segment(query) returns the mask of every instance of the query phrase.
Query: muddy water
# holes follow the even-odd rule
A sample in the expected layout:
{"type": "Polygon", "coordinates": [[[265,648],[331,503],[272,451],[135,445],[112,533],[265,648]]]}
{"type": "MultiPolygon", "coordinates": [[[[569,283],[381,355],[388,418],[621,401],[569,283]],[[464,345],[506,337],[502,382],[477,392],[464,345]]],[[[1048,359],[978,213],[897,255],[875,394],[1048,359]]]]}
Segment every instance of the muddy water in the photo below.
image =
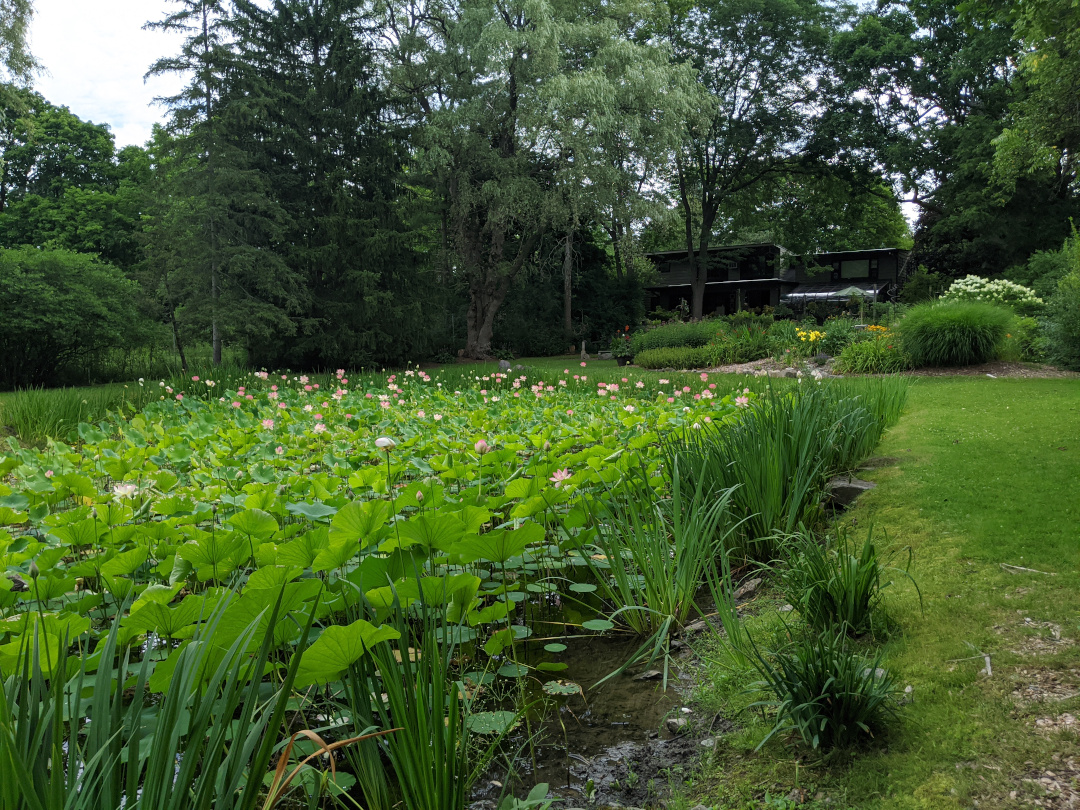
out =
{"type": "MultiPolygon", "coordinates": [[[[639,648],[641,639],[604,635],[567,639],[568,650],[549,658],[568,664],[567,670],[557,673],[536,673],[541,677],[530,683],[531,699],[544,701],[545,707],[532,716],[533,744],[531,748],[523,726],[510,748],[522,750],[512,763],[497,762],[474,790],[477,810],[509,792],[522,798],[534,784],[548,782],[551,795],[563,798],[569,806],[593,803],[600,806],[644,804],[661,793],[670,777],[687,766],[702,749],[700,738],[673,737],[664,726],[666,717],[685,716],[683,695],[689,678],[672,668],[665,693],[661,680],[639,680],[640,666],[595,688],[595,684],[615,670],[639,648]],[[543,694],[541,682],[554,679],[580,685],[583,692],[562,698],[543,694]]],[[[663,670],[660,660],[649,668],[663,670]]]]}

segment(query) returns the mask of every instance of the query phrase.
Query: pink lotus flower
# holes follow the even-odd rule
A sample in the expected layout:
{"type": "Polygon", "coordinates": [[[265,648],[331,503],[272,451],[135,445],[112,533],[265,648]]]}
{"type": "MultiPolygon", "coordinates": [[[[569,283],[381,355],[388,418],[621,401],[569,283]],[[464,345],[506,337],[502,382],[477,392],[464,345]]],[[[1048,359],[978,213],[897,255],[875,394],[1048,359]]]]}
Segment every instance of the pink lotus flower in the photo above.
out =
{"type": "Polygon", "coordinates": [[[235,409],[237,409],[241,407],[241,403],[237,401],[235,401],[231,403],[231,407],[235,409]]]}
{"type": "Polygon", "coordinates": [[[588,364],[584,361],[583,360],[580,364],[580,366],[584,368],[588,364]]]}
{"type": "Polygon", "coordinates": [[[199,380],[199,376],[196,375],[191,378],[193,382],[198,382],[199,380]]]}
{"type": "Polygon", "coordinates": [[[261,424],[264,429],[271,430],[274,428],[274,420],[268,418],[263,420],[262,420],[261,424]]]}
{"type": "Polygon", "coordinates": [[[281,446],[277,446],[275,449],[275,453],[278,455],[282,455],[284,452],[284,448],[281,446]]]}
{"type": "Polygon", "coordinates": [[[567,480],[573,475],[568,469],[564,469],[560,470],[556,470],[549,479],[557,489],[561,486],[562,482],[567,480]]]}
{"type": "Polygon", "coordinates": [[[705,371],[700,373],[700,378],[703,382],[708,380],[708,375],[705,371]]]}
{"type": "Polygon", "coordinates": [[[279,402],[277,408],[283,410],[287,408],[287,406],[285,402],[279,402]]]}
{"type": "Polygon", "coordinates": [[[319,422],[314,427],[314,433],[319,434],[327,431],[327,427],[325,423],[319,422]]]}
{"type": "Polygon", "coordinates": [[[629,413],[633,413],[635,411],[635,407],[632,405],[627,404],[629,405],[624,406],[624,410],[629,413]]]}
{"type": "Polygon", "coordinates": [[[177,401],[183,401],[183,394],[176,394],[176,397],[175,397],[177,401]]]}
{"type": "Polygon", "coordinates": [[[54,471],[50,469],[51,470],[46,470],[44,474],[46,478],[52,478],[54,474],[54,471]]]}
{"type": "Polygon", "coordinates": [[[479,455],[483,455],[490,451],[490,447],[484,439],[480,439],[474,444],[474,448],[475,452],[479,455]]]}
{"type": "Polygon", "coordinates": [[[749,404],[749,398],[746,396],[740,396],[735,399],[736,406],[741,407],[747,407],[749,404]]]}
{"type": "Polygon", "coordinates": [[[417,417],[423,419],[426,415],[424,410],[421,410],[417,411],[417,417]]]}
{"type": "Polygon", "coordinates": [[[645,383],[644,382],[639,380],[635,383],[635,387],[639,389],[641,389],[645,387],[645,383]]]}
{"type": "Polygon", "coordinates": [[[441,414],[435,414],[434,417],[433,417],[435,421],[441,421],[443,417],[441,414]]]}

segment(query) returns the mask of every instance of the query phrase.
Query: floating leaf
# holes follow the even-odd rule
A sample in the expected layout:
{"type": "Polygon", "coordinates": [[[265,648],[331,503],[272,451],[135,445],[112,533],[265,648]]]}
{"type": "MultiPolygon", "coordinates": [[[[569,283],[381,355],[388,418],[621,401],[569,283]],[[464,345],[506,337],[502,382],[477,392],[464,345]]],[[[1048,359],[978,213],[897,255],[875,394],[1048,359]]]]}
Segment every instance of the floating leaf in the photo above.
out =
{"type": "Polygon", "coordinates": [[[555,696],[566,696],[583,693],[581,687],[576,683],[568,681],[556,680],[545,682],[542,688],[545,693],[555,696]]]}
{"type": "Polygon", "coordinates": [[[502,734],[509,730],[515,722],[517,715],[512,711],[497,711],[479,712],[468,714],[467,725],[470,731],[479,734],[502,734]]]}
{"type": "Polygon", "coordinates": [[[614,628],[614,624],[608,620],[598,619],[595,619],[582,622],[582,627],[595,632],[603,632],[614,628]]]}
{"type": "Polygon", "coordinates": [[[556,643],[550,643],[544,645],[544,649],[549,652],[554,653],[559,653],[564,652],[567,648],[566,644],[556,643]]]}

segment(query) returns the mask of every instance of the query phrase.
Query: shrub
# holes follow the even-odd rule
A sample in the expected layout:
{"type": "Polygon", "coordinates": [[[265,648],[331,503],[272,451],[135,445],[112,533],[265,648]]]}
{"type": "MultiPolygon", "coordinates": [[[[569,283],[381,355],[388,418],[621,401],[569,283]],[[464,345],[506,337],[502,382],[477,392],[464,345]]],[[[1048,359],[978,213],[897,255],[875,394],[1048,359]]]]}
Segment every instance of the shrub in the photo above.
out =
{"type": "MultiPolygon", "coordinates": [[[[1046,323],[1046,336],[1048,352],[1051,360],[1062,367],[1080,371],[1080,269],[1075,269],[1059,281],[1056,293],[1052,298],[1046,323]]],[[[1075,237],[1071,240],[1075,245],[1074,251],[1080,265],[1080,239],[1075,237]]]]}
{"type": "Polygon", "coordinates": [[[50,383],[64,367],[107,349],[124,345],[139,320],[134,302],[135,284],[127,279],[119,269],[99,261],[96,257],[65,250],[43,250],[30,247],[0,251],[0,368],[0,382],[10,387],[50,383]]]}
{"type": "Polygon", "coordinates": [[[743,310],[726,316],[725,320],[735,327],[748,327],[757,326],[760,328],[766,328],[774,322],[774,318],[773,314],[758,314],[751,310],[743,310]]]}
{"type": "Polygon", "coordinates": [[[910,359],[903,353],[898,336],[887,332],[871,332],[868,339],[852,343],[844,348],[836,362],[835,370],[842,373],[869,374],[884,374],[900,372],[910,367],[910,359]]]}
{"type": "Polygon", "coordinates": [[[1046,361],[1048,347],[1043,327],[1038,320],[1032,317],[1016,317],[1009,327],[1002,354],[1008,359],[1026,362],[1041,363],[1046,361]]]}
{"type": "Polygon", "coordinates": [[[635,356],[644,351],[662,348],[691,347],[703,347],[710,343],[718,333],[727,329],[727,325],[723,322],[714,320],[689,323],[669,323],[650,330],[636,333],[631,340],[635,356]]]}
{"type": "Polygon", "coordinates": [[[1033,290],[1005,279],[992,280],[969,274],[965,278],[954,281],[947,292],[941,296],[941,301],[946,302],[982,301],[1011,309],[1022,314],[1030,314],[1038,311],[1044,306],[1044,301],[1036,296],[1033,290]]]}
{"type": "Polygon", "coordinates": [[[796,641],[786,649],[763,653],[755,648],[752,661],[762,680],[753,686],[771,694],[774,698],[753,705],[775,707],[777,723],[759,747],[777,733],[788,730],[796,731],[805,745],[822,750],[848,746],[873,738],[897,716],[894,682],[890,674],[881,668],[882,654],[871,660],[857,653],[845,632],[841,630],[812,635],[796,641]]]}
{"type": "Polygon", "coordinates": [[[669,368],[676,369],[688,369],[709,367],[715,364],[716,350],[708,345],[703,347],[682,347],[649,349],[635,354],[634,363],[642,368],[653,369],[669,368]]]}
{"type": "Polygon", "coordinates": [[[1006,334],[1011,318],[1010,310],[983,302],[950,302],[918,305],[912,308],[898,326],[905,350],[916,367],[935,366],[959,366],[986,362],[995,358],[1006,334]]]}
{"type": "Polygon", "coordinates": [[[858,332],[855,328],[855,320],[848,317],[839,317],[826,320],[821,330],[824,334],[815,347],[820,352],[833,356],[839,355],[842,350],[858,338],[858,332]]]}
{"type": "Polygon", "coordinates": [[[729,333],[722,333],[717,336],[711,345],[714,350],[714,362],[731,363],[744,363],[768,357],[770,353],[770,343],[768,333],[758,326],[740,326],[733,328],[729,333]]]}

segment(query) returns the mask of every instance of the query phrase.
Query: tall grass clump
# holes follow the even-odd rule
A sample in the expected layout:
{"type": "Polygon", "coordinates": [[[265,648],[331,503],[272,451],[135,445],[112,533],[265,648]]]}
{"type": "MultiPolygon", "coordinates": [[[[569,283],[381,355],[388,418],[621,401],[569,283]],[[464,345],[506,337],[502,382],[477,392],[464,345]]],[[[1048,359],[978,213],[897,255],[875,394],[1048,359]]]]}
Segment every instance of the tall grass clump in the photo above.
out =
{"type": "Polygon", "coordinates": [[[458,628],[435,615],[446,616],[442,611],[418,601],[407,607],[395,602],[386,625],[396,629],[398,638],[376,644],[350,668],[345,684],[345,700],[356,734],[375,726],[398,729],[395,733],[363,743],[346,751],[365,795],[366,806],[374,810],[401,806],[408,810],[461,810],[466,804],[472,786],[491,762],[501,741],[521,716],[512,712],[477,713],[470,692],[456,673],[453,661],[461,652],[452,641],[458,628]],[[480,717],[498,724],[479,746],[469,738],[472,719],[480,717]]]}
{"type": "Polygon", "coordinates": [[[794,606],[807,625],[818,631],[839,630],[857,635],[874,629],[875,618],[880,616],[883,593],[892,583],[887,577],[891,571],[905,576],[914,584],[910,571],[910,554],[906,568],[896,568],[885,565],[880,558],[870,529],[861,545],[852,539],[850,530],[839,526],[835,536],[822,541],[807,532],[801,532],[788,539],[783,548],[786,563],[772,565],[787,601],[794,606]]]}
{"type": "Polygon", "coordinates": [[[983,302],[957,301],[942,303],[928,303],[912,307],[898,325],[903,347],[916,367],[971,365],[995,360],[1013,316],[1009,310],[983,302]]]}
{"type": "Polygon", "coordinates": [[[772,708],[775,712],[775,725],[759,745],[759,749],[777,733],[795,731],[803,744],[812,749],[824,751],[850,746],[870,740],[882,732],[897,715],[896,689],[891,674],[881,667],[882,654],[869,658],[858,653],[844,631],[829,631],[802,636],[780,650],[761,651],[755,647],[752,658],[753,666],[761,679],[752,686],[770,696],[750,707],[772,708]]]}
{"type": "Polygon", "coordinates": [[[158,396],[157,388],[134,384],[114,385],[91,388],[61,388],[57,389],[31,388],[0,394],[0,425],[23,441],[32,444],[42,444],[48,439],[67,439],[81,422],[93,422],[104,418],[111,412],[134,412],[158,396]]]}
{"type": "Polygon", "coordinates": [[[740,529],[731,536],[736,539],[735,555],[747,559],[770,560],[776,555],[776,533],[792,534],[800,524],[814,525],[824,518],[820,503],[827,477],[852,466],[869,454],[901,407],[905,389],[900,381],[883,381],[878,385],[853,386],[825,384],[795,388],[783,393],[771,387],[748,407],[742,419],[732,424],[710,425],[703,429],[687,431],[664,444],[670,466],[684,471],[685,483],[715,494],[731,490],[730,501],[737,517],[745,519],[740,529]]]}
{"type": "Polygon", "coordinates": [[[647,641],[618,672],[640,660],[664,658],[666,683],[668,641],[673,633],[684,625],[696,608],[695,599],[715,565],[733,528],[729,508],[732,491],[705,490],[706,483],[699,475],[696,487],[685,487],[677,458],[671,468],[670,496],[660,498],[646,470],[634,469],[628,474],[624,488],[606,500],[598,500],[594,517],[597,531],[595,544],[578,550],[579,557],[592,572],[606,601],[618,607],[610,616],[647,641]]]}
{"type": "MultiPolygon", "coordinates": [[[[161,701],[150,700],[150,657],[133,663],[130,648],[119,652],[119,621],[94,652],[73,649],[51,634],[33,632],[33,648],[21,651],[14,671],[0,671],[0,807],[4,810],[93,810],[123,807],[174,810],[193,808],[244,810],[269,807],[262,784],[281,734],[300,658],[281,668],[276,687],[266,688],[262,677],[270,666],[281,599],[267,612],[267,628],[260,641],[257,632],[260,616],[225,650],[212,641],[228,598],[183,650],[161,701]]],[[[314,607],[298,640],[302,648],[312,625],[314,607]]]]}

